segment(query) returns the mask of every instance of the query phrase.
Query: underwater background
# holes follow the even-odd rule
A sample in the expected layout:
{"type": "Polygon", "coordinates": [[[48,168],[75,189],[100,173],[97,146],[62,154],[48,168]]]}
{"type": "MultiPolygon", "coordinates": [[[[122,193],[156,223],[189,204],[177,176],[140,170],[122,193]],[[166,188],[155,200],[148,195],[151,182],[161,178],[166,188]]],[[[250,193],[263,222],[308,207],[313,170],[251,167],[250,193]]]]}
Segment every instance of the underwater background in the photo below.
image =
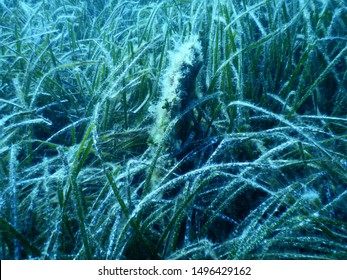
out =
{"type": "Polygon", "coordinates": [[[0,259],[347,259],[347,2],[343,0],[169,0],[157,1],[85,0],[20,1],[0,0],[0,259]]]}

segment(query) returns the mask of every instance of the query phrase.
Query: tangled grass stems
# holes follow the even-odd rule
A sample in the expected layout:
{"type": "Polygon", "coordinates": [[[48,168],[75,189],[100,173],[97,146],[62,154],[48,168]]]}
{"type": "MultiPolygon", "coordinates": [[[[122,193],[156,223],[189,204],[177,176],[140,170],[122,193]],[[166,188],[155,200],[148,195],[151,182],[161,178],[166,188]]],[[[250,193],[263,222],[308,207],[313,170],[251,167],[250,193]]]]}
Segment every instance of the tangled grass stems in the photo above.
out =
{"type": "Polygon", "coordinates": [[[280,1],[268,0],[219,1],[195,0],[130,1],[110,0],[89,1],[69,0],[50,1],[1,1],[0,17],[0,258],[5,259],[347,259],[347,201],[346,50],[347,30],[346,7],[338,0],[280,1]],[[157,143],[152,138],[160,108],[167,114],[165,126],[157,143]],[[172,68],[176,60],[182,63],[172,68]]]}

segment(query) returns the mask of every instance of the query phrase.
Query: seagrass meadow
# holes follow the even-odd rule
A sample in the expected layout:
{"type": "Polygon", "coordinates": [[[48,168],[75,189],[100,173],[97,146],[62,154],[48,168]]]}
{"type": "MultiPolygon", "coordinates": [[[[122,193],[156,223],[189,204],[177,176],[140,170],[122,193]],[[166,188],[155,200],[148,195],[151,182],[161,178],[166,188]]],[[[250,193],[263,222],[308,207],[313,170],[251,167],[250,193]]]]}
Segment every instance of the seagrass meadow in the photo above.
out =
{"type": "Polygon", "coordinates": [[[311,259],[347,259],[347,4],[345,0],[169,0],[155,1],[133,0],[70,0],[34,1],[0,0],[0,259],[11,259],[311,259]]]}

